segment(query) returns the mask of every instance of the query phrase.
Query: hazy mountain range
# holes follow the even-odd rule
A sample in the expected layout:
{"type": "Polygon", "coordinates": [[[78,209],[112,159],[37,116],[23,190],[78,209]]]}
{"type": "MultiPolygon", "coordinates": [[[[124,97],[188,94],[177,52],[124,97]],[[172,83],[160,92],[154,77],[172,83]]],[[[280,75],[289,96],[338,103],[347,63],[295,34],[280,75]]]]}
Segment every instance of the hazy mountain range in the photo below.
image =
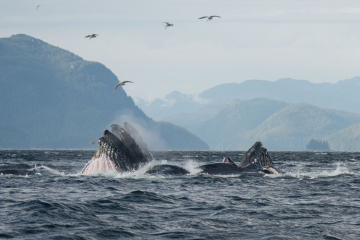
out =
{"type": "Polygon", "coordinates": [[[173,92],[164,98],[148,102],[136,97],[137,107],[121,86],[113,93],[113,88],[118,82],[117,77],[101,63],[87,61],[67,51],[28,36],[20,34],[0,39],[0,107],[1,115],[0,121],[0,148],[91,148],[90,141],[97,141],[104,129],[108,129],[112,123],[121,124],[126,120],[135,125],[151,149],[200,150],[212,149],[219,150],[246,150],[256,141],[261,141],[270,150],[304,150],[310,139],[327,140],[331,150],[360,151],[360,99],[357,95],[360,91],[360,77],[344,80],[334,84],[325,83],[317,84],[302,80],[282,79],[274,82],[253,80],[237,83],[222,84],[196,95],[173,92]]]}
{"type": "Polygon", "coordinates": [[[327,83],[315,84],[304,80],[284,79],[273,82],[268,81],[252,80],[237,84],[237,83],[222,84],[196,95],[182,94],[178,92],[174,92],[162,99],[149,102],[139,99],[135,99],[139,107],[150,116],[158,120],[165,120],[183,126],[209,144],[210,149],[221,150],[245,150],[255,141],[262,141],[264,145],[273,150],[304,150],[310,139],[327,140],[332,150],[355,151],[360,151],[360,124],[360,99],[357,95],[360,91],[360,76],[355,78],[341,81],[334,84],[327,83]],[[153,115],[157,111],[163,113],[153,115]]]}
{"type": "Polygon", "coordinates": [[[90,148],[90,141],[97,141],[104,130],[109,128],[113,122],[122,125],[124,121],[128,121],[136,126],[151,149],[208,149],[207,144],[183,128],[169,123],[157,122],[146,116],[120,86],[114,93],[114,86],[119,82],[116,76],[101,63],[87,61],[67,51],[26,35],[20,34],[0,39],[0,110],[1,114],[0,123],[0,148],[90,148]]]}

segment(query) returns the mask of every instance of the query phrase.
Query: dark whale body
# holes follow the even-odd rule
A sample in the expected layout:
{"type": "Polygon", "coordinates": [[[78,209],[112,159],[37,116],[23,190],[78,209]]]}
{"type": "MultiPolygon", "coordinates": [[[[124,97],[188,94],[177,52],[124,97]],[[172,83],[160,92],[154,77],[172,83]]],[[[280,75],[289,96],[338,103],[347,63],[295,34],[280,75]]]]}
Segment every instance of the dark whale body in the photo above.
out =
{"type": "Polygon", "coordinates": [[[9,175],[31,175],[36,174],[36,171],[31,169],[27,170],[10,169],[2,169],[1,171],[0,169],[0,174],[9,175]]]}
{"type": "MultiPolygon", "coordinates": [[[[145,143],[135,128],[128,123],[124,123],[124,128],[115,124],[111,125],[112,131],[105,130],[103,137],[100,138],[98,143],[99,145],[98,151],[90,162],[82,169],[82,174],[95,174],[99,172],[105,172],[109,170],[114,170],[118,172],[126,172],[136,170],[150,162],[153,158],[145,143]]],[[[260,142],[256,142],[244,155],[239,165],[236,165],[234,161],[228,157],[224,157],[223,162],[219,163],[212,163],[199,166],[201,173],[208,174],[226,175],[250,173],[257,173],[278,174],[271,158],[266,149],[260,142]]],[[[167,164],[160,164],[152,167],[145,173],[150,174],[173,175],[180,175],[189,174],[189,171],[181,167],[167,164]]]]}
{"type": "Polygon", "coordinates": [[[58,175],[62,175],[58,172],[42,166],[39,167],[35,167],[30,169],[0,169],[0,174],[7,175],[13,175],[28,176],[37,174],[40,175],[52,175],[50,176],[58,175]]]}
{"type": "Polygon", "coordinates": [[[239,174],[242,170],[236,164],[232,163],[211,163],[213,164],[209,164],[203,165],[199,167],[202,171],[202,173],[211,174],[224,175],[239,174]]]}
{"type": "Polygon", "coordinates": [[[161,165],[156,165],[152,167],[148,170],[146,172],[147,174],[164,175],[183,175],[190,174],[190,172],[181,167],[175,165],[163,164],[159,164],[161,165]]]}

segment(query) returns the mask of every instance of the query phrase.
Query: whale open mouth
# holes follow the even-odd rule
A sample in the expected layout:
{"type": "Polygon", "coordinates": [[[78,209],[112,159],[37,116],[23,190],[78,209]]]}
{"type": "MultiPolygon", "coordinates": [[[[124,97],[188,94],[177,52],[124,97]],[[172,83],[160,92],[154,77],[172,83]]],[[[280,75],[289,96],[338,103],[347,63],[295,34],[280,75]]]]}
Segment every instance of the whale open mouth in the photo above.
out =
{"type": "Polygon", "coordinates": [[[266,168],[268,167],[275,168],[271,157],[268,152],[266,147],[263,146],[261,142],[256,142],[244,155],[242,160],[240,164],[238,165],[241,167],[245,167],[251,164],[254,164],[262,168],[266,168]]]}
{"type": "Polygon", "coordinates": [[[145,144],[140,139],[140,145],[133,139],[136,139],[138,134],[135,129],[130,124],[126,124],[127,131],[118,125],[112,125],[112,132],[105,130],[102,137],[98,141],[99,146],[97,152],[92,159],[86,164],[81,173],[86,175],[91,174],[111,172],[115,171],[120,172],[127,172],[135,170],[152,160],[152,156],[145,144]]]}

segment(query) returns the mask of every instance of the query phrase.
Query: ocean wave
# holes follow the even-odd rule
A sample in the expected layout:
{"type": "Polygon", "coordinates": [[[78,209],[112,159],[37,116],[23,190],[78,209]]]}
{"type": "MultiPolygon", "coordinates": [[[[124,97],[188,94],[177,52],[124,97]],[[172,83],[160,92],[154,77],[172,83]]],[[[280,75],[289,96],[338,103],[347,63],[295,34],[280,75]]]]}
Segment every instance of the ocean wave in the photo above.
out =
{"type": "Polygon", "coordinates": [[[269,177],[282,177],[303,178],[307,178],[311,179],[318,178],[327,178],[336,177],[342,175],[357,175],[359,174],[352,171],[347,167],[345,163],[336,163],[336,165],[335,169],[331,170],[323,170],[311,171],[303,169],[299,170],[295,172],[291,171],[291,170],[284,173],[278,174],[280,175],[269,175],[269,177]]]}

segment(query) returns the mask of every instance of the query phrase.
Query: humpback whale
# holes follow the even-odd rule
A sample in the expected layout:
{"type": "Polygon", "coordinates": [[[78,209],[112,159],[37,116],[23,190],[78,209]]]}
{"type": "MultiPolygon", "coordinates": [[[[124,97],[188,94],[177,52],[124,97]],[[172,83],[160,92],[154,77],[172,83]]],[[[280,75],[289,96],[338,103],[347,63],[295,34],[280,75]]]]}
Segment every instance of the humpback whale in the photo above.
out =
{"type": "MultiPolygon", "coordinates": [[[[122,172],[126,172],[135,170],[152,160],[153,158],[151,154],[148,150],[146,146],[136,143],[133,137],[123,128],[118,125],[113,124],[112,129],[113,133],[107,130],[104,131],[103,135],[98,142],[99,146],[97,152],[92,159],[86,164],[81,173],[84,174],[92,174],[98,172],[108,172],[113,171],[122,172]]],[[[129,132],[134,131],[133,136],[137,137],[137,130],[130,128],[129,132]]],[[[141,139],[137,140],[141,142],[141,139]]]]}
{"type": "MultiPolygon", "coordinates": [[[[81,174],[88,175],[111,172],[121,173],[134,171],[149,163],[154,159],[145,142],[136,129],[129,123],[125,122],[123,127],[116,124],[111,124],[111,131],[105,130],[100,138],[98,142],[98,150],[91,160],[82,169],[81,174]]],[[[243,156],[240,163],[236,164],[230,157],[225,156],[221,162],[205,164],[198,167],[201,174],[226,175],[248,174],[253,175],[264,174],[279,174],[278,170],[276,169],[268,152],[261,142],[256,142],[243,156]]],[[[179,166],[168,164],[159,164],[150,167],[145,173],[147,174],[166,175],[183,175],[190,174],[190,172],[179,166]]],[[[32,175],[36,174],[45,175],[60,175],[60,173],[46,167],[36,167],[22,170],[14,169],[0,169],[0,174],[13,175],[32,175]]]]}
{"type": "Polygon", "coordinates": [[[46,167],[42,166],[36,166],[30,169],[0,169],[0,175],[24,175],[22,176],[31,175],[36,175],[34,174],[43,175],[49,175],[51,176],[60,175],[62,174],[58,172],[46,167]]]}
{"type": "Polygon", "coordinates": [[[241,174],[245,173],[250,174],[248,173],[255,174],[262,172],[268,174],[276,174],[280,173],[276,169],[270,156],[266,148],[262,144],[261,142],[256,142],[244,155],[239,165],[236,164],[232,159],[228,157],[224,157],[222,163],[216,163],[206,164],[199,167],[203,173],[220,175],[241,174]]]}
{"type": "MultiPolygon", "coordinates": [[[[133,171],[138,169],[154,159],[147,146],[135,128],[130,123],[124,122],[124,128],[116,124],[111,125],[111,131],[105,130],[102,137],[98,141],[99,146],[97,152],[91,160],[86,164],[81,173],[85,175],[94,174],[101,172],[115,171],[119,173],[133,171]]],[[[223,162],[206,164],[199,166],[200,172],[206,174],[226,175],[248,173],[256,174],[254,173],[278,174],[278,173],[268,152],[261,142],[256,142],[244,155],[238,166],[230,157],[224,157],[223,162]]],[[[174,175],[189,174],[189,172],[183,168],[178,166],[166,164],[160,164],[151,167],[146,173],[151,174],[174,175]]]]}

